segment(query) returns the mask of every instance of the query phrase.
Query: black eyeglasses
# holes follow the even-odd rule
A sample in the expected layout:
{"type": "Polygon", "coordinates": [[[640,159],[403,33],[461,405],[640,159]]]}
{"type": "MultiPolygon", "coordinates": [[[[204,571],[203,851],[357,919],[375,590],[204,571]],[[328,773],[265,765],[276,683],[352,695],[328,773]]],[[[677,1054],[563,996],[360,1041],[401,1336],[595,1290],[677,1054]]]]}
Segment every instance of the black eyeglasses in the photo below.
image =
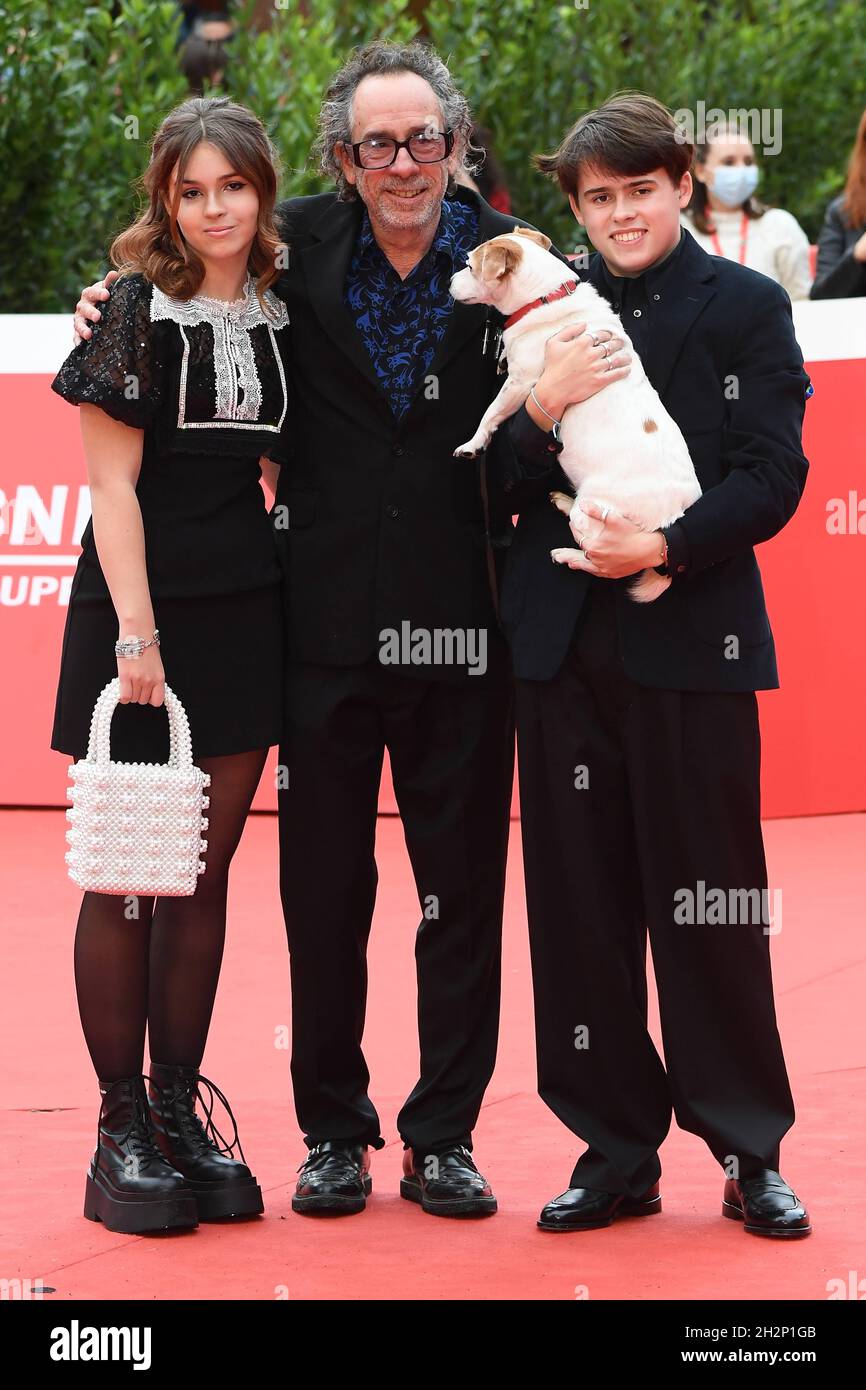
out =
{"type": "Polygon", "coordinates": [[[440,162],[447,158],[453,148],[454,138],[453,130],[424,132],[412,135],[407,140],[401,141],[386,137],[374,137],[355,143],[343,142],[346,149],[351,150],[355,165],[367,169],[381,169],[394,164],[400,149],[405,148],[416,163],[431,163],[440,162]]]}

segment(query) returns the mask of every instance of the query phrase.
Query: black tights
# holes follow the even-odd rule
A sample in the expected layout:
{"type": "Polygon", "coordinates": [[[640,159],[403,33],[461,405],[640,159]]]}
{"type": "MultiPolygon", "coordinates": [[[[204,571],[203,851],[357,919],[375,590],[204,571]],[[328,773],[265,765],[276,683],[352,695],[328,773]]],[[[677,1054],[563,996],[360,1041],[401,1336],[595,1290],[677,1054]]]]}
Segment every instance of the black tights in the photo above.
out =
{"type": "Polygon", "coordinates": [[[224,947],[228,872],[266,759],[266,749],[196,761],[210,777],[207,839],[206,866],[191,897],[130,897],[84,892],[75,939],[74,961],[79,1013],[92,1062],[100,1081],[118,1080],[142,1073],[146,1027],[152,1061],[200,1067],[213,1008],[224,947]]]}

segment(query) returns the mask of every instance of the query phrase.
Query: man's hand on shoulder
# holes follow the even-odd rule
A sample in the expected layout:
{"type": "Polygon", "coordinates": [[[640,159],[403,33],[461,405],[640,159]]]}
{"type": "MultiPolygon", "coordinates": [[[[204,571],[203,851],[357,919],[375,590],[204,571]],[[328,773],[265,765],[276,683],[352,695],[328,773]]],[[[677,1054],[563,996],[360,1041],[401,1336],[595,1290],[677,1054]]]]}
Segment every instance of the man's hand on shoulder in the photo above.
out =
{"type": "Polygon", "coordinates": [[[118,277],[119,271],[113,270],[108,272],[103,280],[83,289],[74,313],[74,347],[93,336],[89,323],[96,323],[102,318],[98,306],[99,302],[108,299],[110,286],[118,277]]]}

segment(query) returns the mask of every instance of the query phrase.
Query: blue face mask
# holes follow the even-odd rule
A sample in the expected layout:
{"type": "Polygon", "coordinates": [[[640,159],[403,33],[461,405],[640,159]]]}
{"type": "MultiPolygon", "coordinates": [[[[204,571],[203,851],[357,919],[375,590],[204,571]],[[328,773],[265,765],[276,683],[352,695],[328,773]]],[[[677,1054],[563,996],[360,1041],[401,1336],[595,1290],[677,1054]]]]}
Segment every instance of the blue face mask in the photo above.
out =
{"type": "Polygon", "coordinates": [[[758,167],[754,164],[737,166],[721,165],[716,168],[711,186],[712,192],[717,199],[728,207],[739,207],[755,192],[760,176],[758,167]]]}

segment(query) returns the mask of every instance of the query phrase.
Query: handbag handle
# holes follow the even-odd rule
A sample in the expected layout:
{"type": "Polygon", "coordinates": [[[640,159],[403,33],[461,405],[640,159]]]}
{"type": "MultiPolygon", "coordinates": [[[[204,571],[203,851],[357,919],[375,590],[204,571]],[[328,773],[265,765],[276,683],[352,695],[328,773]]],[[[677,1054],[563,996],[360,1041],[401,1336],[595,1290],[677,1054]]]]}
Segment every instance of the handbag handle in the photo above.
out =
{"type": "MultiPolygon", "coordinates": [[[[110,760],[110,732],[112,719],[119,700],[120,678],[115,676],[104,688],[95,702],[91,723],[87,754],[87,761],[106,765],[110,760]]],[[[190,730],[185,710],[181,702],[168,685],[165,685],[165,706],[169,723],[169,748],[168,767],[192,768],[192,754],[190,730]]]]}

